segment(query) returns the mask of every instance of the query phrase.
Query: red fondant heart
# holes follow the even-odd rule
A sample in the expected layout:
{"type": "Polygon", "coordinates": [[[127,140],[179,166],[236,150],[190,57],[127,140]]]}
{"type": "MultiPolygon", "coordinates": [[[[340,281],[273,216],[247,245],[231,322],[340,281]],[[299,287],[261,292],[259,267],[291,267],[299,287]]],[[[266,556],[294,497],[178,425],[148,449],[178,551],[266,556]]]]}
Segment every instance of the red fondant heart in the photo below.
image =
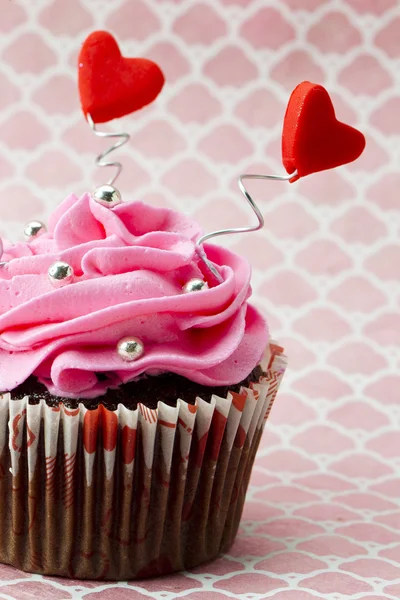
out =
{"type": "Polygon", "coordinates": [[[153,101],[162,89],[164,82],[164,77],[160,68],[152,61],[141,58],[123,58],[116,41],[107,31],[97,31],[89,35],[82,47],[79,57],[79,90],[81,103],[85,118],[89,113],[95,123],[106,122],[131,113],[145,106],[153,101]]]}
{"type": "Polygon", "coordinates": [[[348,163],[359,157],[365,146],[365,139],[363,134],[354,128],[337,120],[332,102],[328,93],[323,86],[305,81],[298,85],[292,93],[285,114],[282,138],[282,157],[284,166],[289,174],[297,170],[297,176],[290,181],[292,182],[306,175],[348,163]]]}

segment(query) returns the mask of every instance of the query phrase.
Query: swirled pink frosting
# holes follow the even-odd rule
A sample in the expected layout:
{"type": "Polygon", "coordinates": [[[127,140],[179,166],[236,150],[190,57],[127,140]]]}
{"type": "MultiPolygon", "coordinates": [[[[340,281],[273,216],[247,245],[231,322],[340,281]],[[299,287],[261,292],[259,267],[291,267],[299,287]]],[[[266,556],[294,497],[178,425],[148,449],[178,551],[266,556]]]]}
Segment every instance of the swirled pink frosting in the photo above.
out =
{"type": "Polygon", "coordinates": [[[222,283],[210,283],[210,289],[184,294],[181,287],[191,278],[207,278],[207,269],[197,255],[195,242],[201,233],[199,227],[184,215],[167,209],[151,207],[140,202],[126,202],[112,209],[101,206],[87,194],[79,199],[72,194],[58,207],[50,218],[48,232],[27,243],[12,244],[5,242],[0,270],[0,391],[10,391],[33,374],[55,395],[66,397],[94,397],[104,394],[106,390],[143,375],[173,372],[205,385],[232,385],[244,379],[259,362],[268,341],[268,331],[264,319],[247,301],[250,294],[250,267],[246,260],[225,249],[209,244],[204,245],[207,255],[221,275],[222,283]],[[64,288],[54,288],[47,276],[48,268],[58,259],[69,263],[75,271],[75,280],[64,288]],[[146,352],[135,362],[125,362],[116,351],[118,341],[125,336],[135,336],[143,341],[146,352]]]}

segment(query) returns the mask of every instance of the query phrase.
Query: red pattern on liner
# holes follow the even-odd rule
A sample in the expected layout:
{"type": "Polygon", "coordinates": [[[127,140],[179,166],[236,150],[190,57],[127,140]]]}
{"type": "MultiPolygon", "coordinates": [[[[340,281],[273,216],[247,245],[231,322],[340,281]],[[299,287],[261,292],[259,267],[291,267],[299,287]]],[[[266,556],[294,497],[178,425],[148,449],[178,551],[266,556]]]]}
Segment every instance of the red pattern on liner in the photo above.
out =
{"type": "Polygon", "coordinates": [[[64,463],[64,476],[63,499],[63,503],[65,508],[69,508],[73,505],[74,495],[73,491],[74,487],[74,470],[76,458],[76,453],[70,456],[67,454],[65,454],[64,463]]]}
{"type": "Polygon", "coordinates": [[[108,451],[114,450],[116,446],[118,423],[118,418],[115,412],[107,410],[103,405],[101,405],[94,410],[89,410],[85,413],[83,428],[83,441],[85,449],[89,454],[95,453],[97,444],[98,428],[102,427],[103,444],[103,448],[108,451]]]}
{"type": "Polygon", "coordinates": [[[52,496],[54,492],[55,474],[55,468],[57,457],[46,457],[46,490],[48,495],[52,496]]]}
{"type": "Polygon", "coordinates": [[[242,412],[245,404],[246,403],[247,395],[245,394],[241,394],[233,392],[231,392],[233,405],[234,405],[236,409],[240,412],[242,412]]]}
{"type": "Polygon", "coordinates": [[[103,405],[100,405],[101,422],[103,433],[103,446],[105,450],[110,451],[114,450],[116,446],[117,441],[118,423],[118,418],[115,412],[105,409],[103,405]]]}
{"type": "Polygon", "coordinates": [[[283,347],[282,347],[275,343],[270,343],[270,351],[271,353],[270,358],[267,369],[271,369],[273,363],[276,356],[280,354],[283,354],[284,350],[283,347]]]}
{"type": "Polygon", "coordinates": [[[28,425],[27,427],[27,446],[28,448],[35,442],[36,438],[36,436],[29,427],[28,425]]]}
{"type": "Polygon", "coordinates": [[[124,426],[122,430],[122,449],[123,461],[125,465],[131,464],[135,457],[136,447],[136,443],[137,429],[133,429],[128,426],[124,426]]]}
{"type": "Polygon", "coordinates": [[[157,420],[157,410],[155,409],[151,409],[142,404],[139,404],[139,408],[142,415],[145,420],[146,421],[150,423],[155,423],[157,420]]]}
{"type": "Polygon", "coordinates": [[[158,422],[159,424],[168,428],[170,428],[175,429],[177,424],[169,422],[164,420],[159,419],[158,422]]]}
{"type": "Polygon", "coordinates": [[[236,435],[234,443],[235,447],[239,448],[243,448],[245,442],[246,436],[247,435],[244,429],[240,424],[239,426],[236,435]]]}
{"type": "Polygon", "coordinates": [[[84,447],[87,453],[91,454],[95,452],[97,444],[97,435],[99,415],[99,410],[98,408],[94,410],[88,410],[84,416],[83,429],[83,441],[84,447]]]}
{"type": "Polygon", "coordinates": [[[203,462],[209,431],[207,431],[201,438],[197,440],[194,436],[193,443],[193,444],[195,448],[195,462],[196,466],[200,468],[203,462]]]}
{"type": "Polygon", "coordinates": [[[178,419],[178,424],[190,434],[193,432],[191,431],[193,431],[191,427],[188,427],[188,426],[184,420],[180,417],[178,419]]]}
{"type": "Polygon", "coordinates": [[[70,416],[73,417],[78,415],[80,411],[79,412],[79,408],[75,409],[69,409],[64,407],[64,412],[66,416],[70,416]]]}
{"type": "Polygon", "coordinates": [[[21,420],[26,414],[26,409],[23,409],[22,413],[16,415],[14,418],[12,425],[12,429],[13,433],[11,443],[13,450],[18,451],[16,452],[21,452],[22,448],[22,447],[18,446],[17,443],[17,439],[20,433],[19,425],[21,420]]]}
{"type": "Polygon", "coordinates": [[[213,416],[211,427],[212,444],[211,447],[211,458],[216,461],[218,458],[223,436],[227,421],[227,418],[216,410],[215,409],[213,416]]]}

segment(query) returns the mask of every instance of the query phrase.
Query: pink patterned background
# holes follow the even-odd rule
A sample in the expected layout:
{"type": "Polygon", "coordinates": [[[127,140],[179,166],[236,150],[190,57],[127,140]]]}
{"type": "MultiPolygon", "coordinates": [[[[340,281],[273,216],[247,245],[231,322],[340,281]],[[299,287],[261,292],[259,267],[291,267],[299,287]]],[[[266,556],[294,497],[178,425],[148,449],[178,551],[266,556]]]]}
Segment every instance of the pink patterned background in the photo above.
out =
{"type": "Polygon", "coordinates": [[[398,0],[92,0],[0,0],[0,235],[17,240],[28,218],[44,219],[68,192],[91,189],[106,177],[93,166],[93,158],[102,145],[89,131],[79,111],[74,68],[79,46],[91,29],[106,28],[116,34],[126,55],[144,55],[156,59],[165,71],[168,82],[157,104],[115,126],[132,132],[132,143],[122,152],[125,169],[119,185],[125,198],[140,198],[158,205],[166,204],[193,215],[208,229],[245,224],[251,217],[234,182],[240,172],[281,173],[280,148],[281,123],[289,93],[303,78],[322,83],[332,92],[339,118],[361,127],[369,141],[363,157],[354,165],[311,177],[296,184],[260,183],[251,186],[265,215],[266,228],[259,233],[222,241],[248,257],[253,265],[255,302],[267,313],[273,334],[285,343],[291,363],[257,459],[240,534],[229,555],[189,573],[146,582],[107,584],[44,578],[0,566],[0,599],[168,600],[272,599],[276,600],[355,599],[400,598],[400,316],[400,198],[400,8],[398,0]]]}

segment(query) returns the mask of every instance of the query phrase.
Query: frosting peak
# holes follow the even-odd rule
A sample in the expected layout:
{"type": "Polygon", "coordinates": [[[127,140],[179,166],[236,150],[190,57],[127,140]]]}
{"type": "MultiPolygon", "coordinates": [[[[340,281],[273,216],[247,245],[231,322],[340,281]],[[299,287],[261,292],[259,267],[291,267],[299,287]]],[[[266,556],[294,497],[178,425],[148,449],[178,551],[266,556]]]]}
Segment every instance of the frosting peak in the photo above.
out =
{"type": "Polygon", "coordinates": [[[6,262],[0,269],[0,391],[12,390],[32,374],[45,384],[52,394],[67,397],[94,397],[104,394],[107,389],[142,375],[171,371],[206,385],[232,385],[244,379],[259,362],[268,340],[268,332],[264,320],[247,301],[250,294],[250,268],[247,261],[227,250],[210,244],[205,245],[206,253],[221,275],[222,282],[198,292],[184,293],[181,288],[191,278],[207,279],[203,263],[198,258],[195,243],[203,231],[184,215],[168,209],[151,207],[141,202],[127,202],[110,209],[98,204],[86,193],[80,199],[71,194],[50,216],[48,232],[27,243],[4,243],[2,260],[6,262]],[[66,261],[74,270],[74,281],[65,287],[55,289],[47,277],[48,268],[56,261],[66,261]],[[134,362],[125,362],[116,351],[118,340],[130,336],[139,337],[146,351],[134,362]]]}

